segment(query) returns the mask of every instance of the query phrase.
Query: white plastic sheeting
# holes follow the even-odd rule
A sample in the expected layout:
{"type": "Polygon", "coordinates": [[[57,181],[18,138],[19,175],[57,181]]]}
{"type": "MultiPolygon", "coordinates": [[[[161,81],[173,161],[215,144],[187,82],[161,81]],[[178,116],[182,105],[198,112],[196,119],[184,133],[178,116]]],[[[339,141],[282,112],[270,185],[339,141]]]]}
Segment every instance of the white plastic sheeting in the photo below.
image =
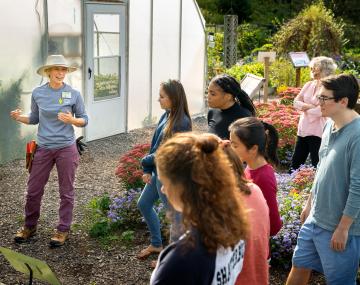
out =
{"type": "Polygon", "coordinates": [[[161,109],[158,101],[159,87],[160,83],[169,79],[179,79],[179,70],[180,42],[181,38],[180,33],[180,16],[181,12],[180,8],[181,0],[153,0],[153,19],[152,62],[152,116],[159,118],[164,111],[161,109]]]}
{"type": "Polygon", "coordinates": [[[204,100],[205,84],[206,80],[205,76],[206,57],[205,59],[206,47],[205,23],[198,9],[196,2],[191,0],[185,0],[182,4],[182,37],[181,46],[181,80],[186,89],[190,112],[193,114],[200,114],[204,112],[204,100]]]}
{"type": "Polygon", "coordinates": [[[151,94],[150,90],[151,86],[151,79],[150,75],[151,69],[151,1],[135,0],[131,0],[129,4],[129,13],[128,44],[129,48],[128,53],[128,93],[127,97],[128,105],[128,128],[129,130],[142,127],[151,112],[151,94]]]}
{"type": "Polygon", "coordinates": [[[154,123],[162,113],[158,101],[159,86],[161,82],[170,79],[180,79],[184,86],[187,96],[191,115],[204,113],[204,107],[205,61],[206,44],[205,39],[204,21],[194,0],[153,0],[149,1],[137,0],[130,0],[129,5],[129,63],[128,70],[129,74],[128,81],[128,130],[139,128],[149,123],[154,123]]]}

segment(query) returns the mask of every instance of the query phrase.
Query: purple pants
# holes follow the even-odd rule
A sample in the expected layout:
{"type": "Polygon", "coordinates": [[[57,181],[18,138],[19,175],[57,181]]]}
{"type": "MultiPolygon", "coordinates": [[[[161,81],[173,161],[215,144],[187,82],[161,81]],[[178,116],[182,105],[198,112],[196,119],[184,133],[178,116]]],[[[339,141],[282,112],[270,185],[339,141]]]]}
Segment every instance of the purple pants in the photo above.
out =
{"type": "Polygon", "coordinates": [[[72,216],[74,204],[74,184],[76,168],[77,168],[79,160],[79,155],[77,149],[76,144],[59,149],[49,149],[38,147],[33,160],[31,172],[28,181],[28,186],[25,209],[25,226],[28,227],[36,226],[40,215],[41,200],[44,193],[44,188],[48,180],[51,171],[55,163],[57,169],[58,175],[60,199],[59,218],[57,229],[62,232],[69,231],[72,220],[72,216]]]}

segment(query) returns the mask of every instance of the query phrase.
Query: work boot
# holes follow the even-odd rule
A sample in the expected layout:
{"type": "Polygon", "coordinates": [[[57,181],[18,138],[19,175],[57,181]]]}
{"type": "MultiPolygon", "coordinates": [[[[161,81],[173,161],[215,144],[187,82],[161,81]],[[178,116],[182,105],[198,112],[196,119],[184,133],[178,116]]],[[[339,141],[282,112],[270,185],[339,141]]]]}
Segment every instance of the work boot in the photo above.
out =
{"type": "Polygon", "coordinates": [[[68,238],[69,234],[68,230],[67,232],[62,232],[56,229],[54,232],[53,236],[51,237],[50,244],[51,247],[59,247],[65,244],[65,242],[68,238]]]}
{"type": "Polygon", "coordinates": [[[15,234],[14,241],[17,243],[22,243],[28,241],[31,237],[35,235],[36,231],[36,226],[32,227],[27,227],[25,226],[23,227],[17,231],[16,236],[15,234]]]}

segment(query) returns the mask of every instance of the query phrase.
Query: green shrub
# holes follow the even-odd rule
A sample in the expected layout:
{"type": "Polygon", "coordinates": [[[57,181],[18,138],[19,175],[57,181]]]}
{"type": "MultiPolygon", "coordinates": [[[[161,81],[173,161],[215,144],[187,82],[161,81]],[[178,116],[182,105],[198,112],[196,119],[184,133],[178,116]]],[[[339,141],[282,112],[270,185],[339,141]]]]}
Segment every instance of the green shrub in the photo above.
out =
{"type": "Polygon", "coordinates": [[[95,238],[99,237],[103,237],[109,235],[110,231],[110,227],[108,221],[106,220],[101,220],[103,221],[98,221],[94,223],[90,229],[89,234],[90,236],[95,238]]]}
{"type": "Polygon", "coordinates": [[[224,69],[223,60],[223,46],[224,34],[222,33],[216,33],[215,32],[214,37],[215,46],[213,47],[208,46],[207,49],[208,71],[208,81],[210,81],[216,74],[221,73],[222,73],[224,69]]]}
{"type": "MultiPolygon", "coordinates": [[[[292,64],[289,60],[283,58],[279,58],[273,62],[270,66],[269,76],[271,85],[276,87],[283,86],[296,86],[296,73],[295,69],[292,64]]],[[[301,68],[300,86],[302,86],[311,79],[310,76],[310,68],[301,68]]]]}
{"type": "Polygon", "coordinates": [[[252,62],[252,63],[241,65],[235,65],[225,71],[228,74],[234,76],[237,80],[241,81],[245,76],[247,73],[251,73],[258,76],[263,77],[264,75],[264,67],[262,63],[256,62],[252,62]]]}
{"type": "Polygon", "coordinates": [[[339,55],[343,46],[347,42],[344,38],[343,23],[341,19],[335,19],[332,11],[326,8],[321,1],[302,10],[297,16],[281,27],[281,29],[273,36],[273,43],[278,53],[284,55],[291,51],[306,51],[310,57],[322,55],[326,56],[339,55]]]}
{"type": "Polygon", "coordinates": [[[124,231],[121,235],[121,240],[126,243],[131,243],[134,239],[135,235],[134,237],[135,232],[132,230],[126,230],[128,231],[124,231]]]}
{"type": "Polygon", "coordinates": [[[269,43],[265,44],[260,47],[254,48],[251,52],[251,53],[253,56],[257,56],[258,52],[263,51],[261,52],[266,51],[272,51],[274,48],[273,44],[269,43]]]}
{"type": "Polygon", "coordinates": [[[254,49],[265,44],[268,36],[268,32],[265,29],[257,27],[256,25],[248,23],[244,23],[240,25],[239,25],[237,29],[237,43],[238,53],[240,57],[242,57],[250,55],[254,49]]]}

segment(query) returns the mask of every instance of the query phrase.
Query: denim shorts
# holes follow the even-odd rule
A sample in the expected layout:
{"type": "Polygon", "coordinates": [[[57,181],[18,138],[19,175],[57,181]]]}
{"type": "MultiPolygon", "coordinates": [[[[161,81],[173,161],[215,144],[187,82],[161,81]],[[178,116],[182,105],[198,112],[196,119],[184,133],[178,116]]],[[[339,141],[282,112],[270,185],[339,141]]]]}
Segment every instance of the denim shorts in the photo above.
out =
{"type": "Polygon", "coordinates": [[[333,233],[316,225],[313,220],[309,217],[304,224],[301,229],[298,236],[297,245],[295,248],[292,261],[293,266],[300,268],[308,268],[323,273],[325,276],[327,284],[334,285],[351,285],[356,284],[356,278],[359,265],[360,251],[360,236],[351,236],[349,235],[345,250],[342,252],[337,252],[330,248],[330,243],[333,233]]]}

